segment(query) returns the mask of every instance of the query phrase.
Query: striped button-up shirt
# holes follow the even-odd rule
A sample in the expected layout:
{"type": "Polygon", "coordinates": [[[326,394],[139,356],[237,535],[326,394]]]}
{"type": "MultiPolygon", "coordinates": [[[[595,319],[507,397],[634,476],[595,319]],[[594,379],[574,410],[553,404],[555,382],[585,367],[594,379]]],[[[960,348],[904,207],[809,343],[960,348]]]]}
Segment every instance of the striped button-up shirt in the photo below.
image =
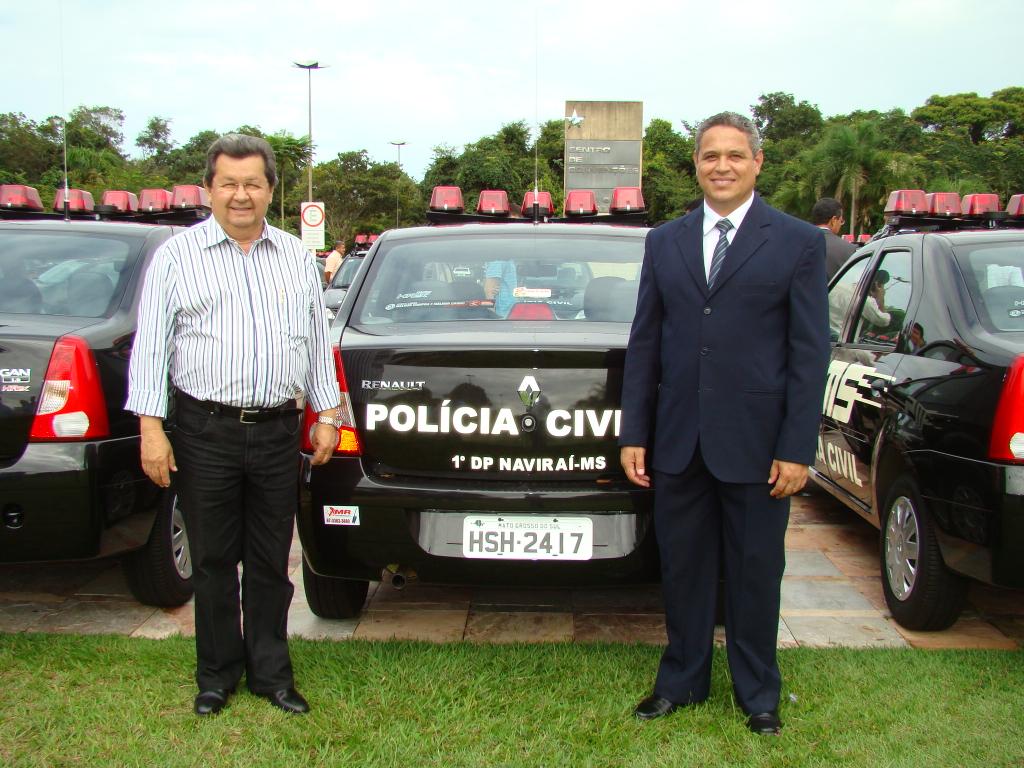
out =
{"type": "Polygon", "coordinates": [[[339,402],[339,389],[332,359],[320,279],[315,263],[296,237],[268,225],[247,254],[225,232],[213,217],[169,239],[158,249],[146,274],[130,368],[127,410],[143,415],[166,417],[168,384],[198,399],[247,408],[273,407],[304,394],[315,412],[336,408],[339,402]]]}

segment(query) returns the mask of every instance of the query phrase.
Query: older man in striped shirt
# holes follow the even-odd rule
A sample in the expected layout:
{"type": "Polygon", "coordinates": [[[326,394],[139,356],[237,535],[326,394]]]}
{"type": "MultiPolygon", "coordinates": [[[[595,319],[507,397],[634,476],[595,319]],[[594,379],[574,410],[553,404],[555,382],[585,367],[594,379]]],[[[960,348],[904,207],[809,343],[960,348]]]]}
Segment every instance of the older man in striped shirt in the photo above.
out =
{"type": "Polygon", "coordinates": [[[310,707],[295,687],[287,643],[287,614],[294,589],[286,573],[297,499],[300,412],[296,398],[305,396],[319,417],[313,434],[314,464],[326,463],[338,441],[335,418],[340,395],[332,361],[319,274],[313,259],[297,238],[268,225],[265,218],[276,181],[276,164],[270,145],[262,139],[235,134],[222,137],[209,148],[204,182],[211,198],[213,217],[168,240],[156,254],[146,276],[130,370],[127,408],[140,416],[142,466],[150,478],[164,488],[173,480],[185,518],[193,562],[197,656],[195,713],[203,716],[220,712],[244,673],[249,689],[289,713],[306,713],[310,707]],[[236,565],[243,563],[241,603],[236,565]],[[170,437],[164,427],[171,403],[170,437]]]}

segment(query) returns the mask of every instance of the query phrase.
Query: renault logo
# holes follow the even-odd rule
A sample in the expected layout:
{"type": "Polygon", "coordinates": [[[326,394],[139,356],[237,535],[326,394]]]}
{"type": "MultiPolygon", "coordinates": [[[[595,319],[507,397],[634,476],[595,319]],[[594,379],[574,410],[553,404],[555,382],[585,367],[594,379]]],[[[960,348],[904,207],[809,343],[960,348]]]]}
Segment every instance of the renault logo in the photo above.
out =
{"type": "Polygon", "coordinates": [[[537,401],[540,395],[540,388],[537,383],[536,378],[532,375],[526,375],[517,389],[521,400],[526,408],[531,408],[537,401]]]}

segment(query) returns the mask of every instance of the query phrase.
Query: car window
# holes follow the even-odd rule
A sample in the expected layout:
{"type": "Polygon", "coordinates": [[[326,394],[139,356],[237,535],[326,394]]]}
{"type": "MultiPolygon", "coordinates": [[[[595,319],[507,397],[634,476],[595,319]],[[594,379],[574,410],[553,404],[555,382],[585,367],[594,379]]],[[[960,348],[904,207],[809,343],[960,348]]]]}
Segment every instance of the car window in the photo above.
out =
{"type": "Polygon", "coordinates": [[[870,283],[860,307],[854,338],[859,343],[879,344],[895,348],[910,304],[912,283],[911,254],[905,250],[897,250],[884,253],[871,277],[870,283]]]}
{"type": "Polygon", "coordinates": [[[869,257],[867,256],[851,263],[841,273],[834,283],[829,293],[829,310],[830,338],[834,342],[839,340],[847,313],[856,295],[856,288],[867,265],[869,257]]]}
{"type": "Polygon", "coordinates": [[[116,306],[141,245],[141,238],[61,234],[19,231],[0,233],[0,312],[91,317],[108,316],[116,306]]]}
{"type": "Polygon", "coordinates": [[[970,295],[981,320],[988,330],[996,332],[1024,331],[1024,242],[996,245],[974,246],[957,246],[954,251],[965,277],[970,295]]]}
{"type": "Polygon", "coordinates": [[[339,288],[348,287],[352,282],[360,267],[364,260],[362,257],[348,257],[342,263],[336,275],[332,278],[331,285],[332,288],[339,288]]]}
{"type": "Polygon", "coordinates": [[[570,236],[497,234],[476,236],[430,237],[400,241],[378,252],[374,266],[354,311],[357,324],[444,322],[471,320],[582,320],[630,323],[634,315],[643,249],[643,238],[587,236],[582,234],[570,236]]]}

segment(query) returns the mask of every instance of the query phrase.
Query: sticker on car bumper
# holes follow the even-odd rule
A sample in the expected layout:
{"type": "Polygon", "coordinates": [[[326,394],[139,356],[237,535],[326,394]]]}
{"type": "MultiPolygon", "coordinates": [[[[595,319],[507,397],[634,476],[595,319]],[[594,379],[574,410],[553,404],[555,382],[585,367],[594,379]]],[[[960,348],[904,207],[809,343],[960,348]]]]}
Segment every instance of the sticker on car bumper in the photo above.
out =
{"type": "Polygon", "coordinates": [[[324,525],[352,526],[356,526],[360,525],[359,511],[359,506],[346,506],[324,505],[323,509],[324,521],[324,525]]]}

